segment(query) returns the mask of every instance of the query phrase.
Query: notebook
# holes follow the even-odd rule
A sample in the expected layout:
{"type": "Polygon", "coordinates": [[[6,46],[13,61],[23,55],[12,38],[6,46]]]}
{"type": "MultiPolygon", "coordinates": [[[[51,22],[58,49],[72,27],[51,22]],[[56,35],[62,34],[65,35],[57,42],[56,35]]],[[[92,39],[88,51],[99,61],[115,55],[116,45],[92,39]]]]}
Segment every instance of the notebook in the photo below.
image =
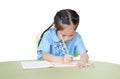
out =
{"type": "Polygon", "coordinates": [[[58,63],[45,61],[23,61],[25,62],[21,62],[21,64],[24,70],[25,69],[29,69],[36,68],[40,68],[53,67],[72,67],[77,65],[75,64],[68,64],[58,63]]]}

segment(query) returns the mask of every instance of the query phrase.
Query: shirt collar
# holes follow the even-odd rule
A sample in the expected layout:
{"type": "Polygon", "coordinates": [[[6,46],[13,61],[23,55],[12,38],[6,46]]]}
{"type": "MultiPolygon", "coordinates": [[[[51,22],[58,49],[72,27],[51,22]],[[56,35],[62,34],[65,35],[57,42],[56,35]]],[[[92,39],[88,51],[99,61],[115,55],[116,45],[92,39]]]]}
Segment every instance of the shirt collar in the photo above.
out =
{"type": "Polygon", "coordinates": [[[54,42],[58,42],[62,40],[58,37],[57,30],[56,32],[55,28],[51,28],[50,31],[52,39],[54,42]]]}
{"type": "MultiPolygon", "coordinates": [[[[54,42],[58,42],[62,40],[58,37],[57,30],[56,32],[55,28],[50,28],[50,33],[51,37],[54,42]]],[[[66,42],[72,41],[71,40],[75,39],[76,35],[76,31],[75,34],[74,34],[72,39],[66,42]]]]}

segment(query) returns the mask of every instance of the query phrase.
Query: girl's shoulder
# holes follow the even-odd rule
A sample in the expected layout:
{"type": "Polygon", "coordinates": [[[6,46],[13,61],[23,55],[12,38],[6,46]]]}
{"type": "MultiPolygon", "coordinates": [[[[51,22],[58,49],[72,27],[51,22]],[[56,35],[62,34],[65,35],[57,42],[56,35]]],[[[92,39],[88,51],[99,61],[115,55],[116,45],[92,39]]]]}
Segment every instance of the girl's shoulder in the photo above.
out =
{"type": "Polygon", "coordinates": [[[56,35],[56,30],[54,28],[50,28],[46,33],[50,36],[52,36],[56,35]]]}
{"type": "Polygon", "coordinates": [[[58,42],[56,41],[60,41],[60,40],[56,32],[55,28],[50,28],[47,32],[46,30],[45,36],[52,40],[58,42]]]}
{"type": "Polygon", "coordinates": [[[48,29],[45,33],[45,35],[50,36],[54,34],[55,34],[55,29],[53,28],[48,29]]]}
{"type": "Polygon", "coordinates": [[[75,32],[74,37],[75,38],[81,38],[81,36],[79,32],[75,32]]]}

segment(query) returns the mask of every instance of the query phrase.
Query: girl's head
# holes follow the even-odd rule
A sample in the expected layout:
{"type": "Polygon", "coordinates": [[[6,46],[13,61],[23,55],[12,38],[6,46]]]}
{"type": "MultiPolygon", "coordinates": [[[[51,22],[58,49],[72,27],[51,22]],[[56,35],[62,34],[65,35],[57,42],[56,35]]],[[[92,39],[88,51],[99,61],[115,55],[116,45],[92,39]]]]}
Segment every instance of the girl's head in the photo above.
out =
{"type": "Polygon", "coordinates": [[[66,41],[70,40],[70,38],[71,40],[77,27],[79,23],[79,16],[74,10],[68,9],[63,9],[65,10],[61,10],[57,12],[54,18],[54,26],[57,31],[59,37],[59,35],[62,35],[63,39],[66,41]]]}
{"type": "Polygon", "coordinates": [[[40,39],[38,43],[38,47],[39,45],[44,34],[44,33],[54,25],[55,29],[57,30],[58,36],[61,35],[62,35],[62,36],[64,40],[64,41],[68,41],[68,40],[72,39],[72,38],[77,27],[79,23],[79,16],[76,11],[69,9],[65,9],[58,11],[55,16],[54,19],[54,20],[53,24],[44,31],[41,35],[40,39]]]}
{"type": "Polygon", "coordinates": [[[65,27],[62,27],[62,24],[65,25],[63,24],[68,25],[72,25],[76,26],[76,29],[79,23],[79,16],[76,11],[69,9],[64,9],[59,11],[58,11],[55,16],[54,19],[54,23],[56,30],[61,30],[65,27]]]}

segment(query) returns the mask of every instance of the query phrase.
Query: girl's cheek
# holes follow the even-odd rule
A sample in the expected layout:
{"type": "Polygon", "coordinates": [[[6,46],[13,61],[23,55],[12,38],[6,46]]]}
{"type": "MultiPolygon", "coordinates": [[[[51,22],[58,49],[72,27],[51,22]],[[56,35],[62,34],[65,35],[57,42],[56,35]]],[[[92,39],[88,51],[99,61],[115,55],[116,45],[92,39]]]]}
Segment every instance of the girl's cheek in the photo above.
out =
{"type": "Polygon", "coordinates": [[[68,41],[72,39],[72,37],[64,37],[64,39],[63,37],[64,41],[68,41]]]}

